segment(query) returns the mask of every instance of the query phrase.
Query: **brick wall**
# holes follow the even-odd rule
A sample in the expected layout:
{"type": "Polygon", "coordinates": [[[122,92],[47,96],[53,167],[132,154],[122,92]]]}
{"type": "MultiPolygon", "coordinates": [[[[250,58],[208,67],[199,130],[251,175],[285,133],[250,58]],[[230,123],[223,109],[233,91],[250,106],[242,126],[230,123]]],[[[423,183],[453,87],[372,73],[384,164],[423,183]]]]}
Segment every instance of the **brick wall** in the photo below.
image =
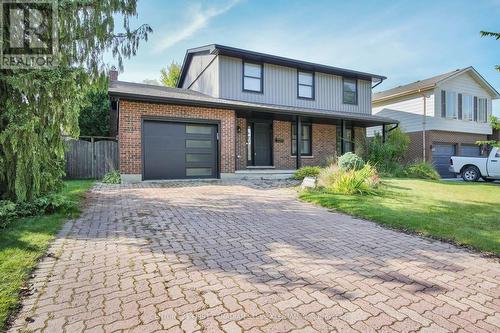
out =
{"type": "Polygon", "coordinates": [[[141,117],[146,116],[189,118],[196,119],[218,120],[221,122],[220,127],[221,150],[220,154],[221,166],[221,173],[233,173],[235,169],[235,145],[236,121],[235,112],[231,110],[197,107],[178,105],[151,103],[120,100],[119,127],[120,165],[120,170],[122,174],[142,174],[141,127],[141,117]]]}
{"type": "MultiPolygon", "coordinates": [[[[335,155],[336,145],[336,127],[333,125],[319,124],[312,123],[312,157],[302,157],[301,161],[303,166],[314,165],[321,165],[325,164],[328,158],[335,155]]],[[[273,147],[274,165],[276,169],[295,169],[296,165],[296,157],[291,155],[291,144],[292,140],[291,135],[291,122],[283,121],[273,121],[273,134],[275,139],[279,139],[273,141],[273,147]]]]}
{"type": "MultiPolygon", "coordinates": [[[[475,144],[476,141],[482,141],[487,140],[487,135],[468,133],[464,133],[440,131],[426,131],[426,160],[431,163],[432,157],[431,145],[434,143],[452,143],[457,145],[457,154],[460,154],[460,148],[462,144],[475,144]]],[[[405,158],[405,162],[409,163],[421,160],[423,156],[422,147],[423,138],[422,131],[418,132],[407,133],[410,137],[410,145],[405,158]]]]}

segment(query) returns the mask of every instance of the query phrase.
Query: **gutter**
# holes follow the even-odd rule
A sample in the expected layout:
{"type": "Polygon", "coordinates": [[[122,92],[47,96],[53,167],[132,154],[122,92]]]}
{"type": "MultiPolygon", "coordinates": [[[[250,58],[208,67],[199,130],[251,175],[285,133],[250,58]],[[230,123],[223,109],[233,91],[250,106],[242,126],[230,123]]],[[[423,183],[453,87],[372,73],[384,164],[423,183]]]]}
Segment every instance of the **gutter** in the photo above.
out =
{"type": "Polygon", "coordinates": [[[427,86],[410,90],[395,94],[383,97],[378,99],[374,99],[373,102],[376,103],[392,99],[398,97],[400,97],[413,94],[416,93],[420,93],[423,91],[429,90],[435,88],[436,85],[435,84],[433,85],[427,86]]]}

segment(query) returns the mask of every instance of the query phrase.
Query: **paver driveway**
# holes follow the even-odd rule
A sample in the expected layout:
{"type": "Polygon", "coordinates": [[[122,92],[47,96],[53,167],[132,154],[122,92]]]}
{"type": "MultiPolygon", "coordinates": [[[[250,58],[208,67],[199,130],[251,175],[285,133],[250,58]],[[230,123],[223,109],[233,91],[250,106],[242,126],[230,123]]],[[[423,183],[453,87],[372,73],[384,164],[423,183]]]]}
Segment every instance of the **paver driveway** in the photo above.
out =
{"type": "Polygon", "coordinates": [[[500,264],[446,244],[387,230],[369,222],[358,220],[297,201],[293,190],[281,188],[259,188],[245,184],[205,184],[185,183],[177,186],[146,184],[127,187],[97,187],[92,191],[87,208],[79,220],[67,225],[50,250],[53,254],[41,263],[34,279],[34,294],[27,298],[12,330],[23,328],[27,331],[65,332],[131,330],[144,333],[160,330],[183,331],[238,331],[273,332],[299,330],[306,331],[438,331],[498,332],[500,328],[500,264]]]}

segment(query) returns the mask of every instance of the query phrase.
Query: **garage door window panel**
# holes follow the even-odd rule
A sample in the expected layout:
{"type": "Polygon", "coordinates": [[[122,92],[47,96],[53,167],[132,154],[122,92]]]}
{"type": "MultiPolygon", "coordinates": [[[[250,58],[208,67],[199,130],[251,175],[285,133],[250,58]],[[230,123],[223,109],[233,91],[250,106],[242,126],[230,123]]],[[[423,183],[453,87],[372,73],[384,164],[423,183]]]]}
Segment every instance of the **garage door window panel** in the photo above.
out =
{"type": "Polygon", "coordinates": [[[186,148],[199,148],[208,149],[212,148],[212,141],[209,139],[201,139],[203,140],[197,139],[187,139],[186,142],[186,148]]]}
{"type": "Polygon", "coordinates": [[[193,134],[210,135],[212,134],[212,130],[213,126],[197,125],[192,125],[188,124],[187,126],[186,124],[186,134],[193,134]]]}
{"type": "Polygon", "coordinates": [[[192,153],[186,153],[186,162],[196,163],[201,162],[203,163],[212,162],[213,158],[212,159],[212,154],[208,154],[192,153]]]}
{"type": "Polygon", "coordinates": [[[213,172],[213,169],[211,168],[186,168],[186,176],[191,177],[193,177],[198,176],[196,177],[205,176],[212,176],[213,172]]]}

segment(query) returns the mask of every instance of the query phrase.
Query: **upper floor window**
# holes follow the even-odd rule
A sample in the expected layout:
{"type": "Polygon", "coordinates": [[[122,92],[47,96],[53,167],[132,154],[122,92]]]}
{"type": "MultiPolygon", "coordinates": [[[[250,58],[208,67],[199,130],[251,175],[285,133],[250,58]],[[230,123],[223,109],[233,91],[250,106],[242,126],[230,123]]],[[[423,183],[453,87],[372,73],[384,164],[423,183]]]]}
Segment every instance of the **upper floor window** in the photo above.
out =
{"type": "MultiPolygon", "coordinates": [[[[301,156],[312,156],[312,128],[311,124],[301,124],[301,156]]],[[[292,147],[291,151],[292,155],[296,156],[297,146],[296,123],[292,122],[292,147]]]]}
{"type": "Polygon", "coordinates": [[[487,99],[485,98],[478,98],[478,122],[487,122],[487,99]]]}
{"type": "Polygon", "coordinates": [[[469,95],[462,94],[462,118],[463,120],[472,121],[473,119],[473,97],[469,95]]]}
{"type": "Polygon", "coordinates": [[[448,91],[446,91],[445,98],[446,98],[445,103],[445,114],[446,118],[450,118],[455,119],[457,118],[457,96],[456,92],[448,91]]]}
{"type": "Polygon", "coordinates": [[[243,91],[262,92],[263,90],[263,79],[262,81],[263,73],[263,68],[262,64],[257,63],[243,62],[243,91]]]}
{"type": "Polygon", "coordinates": [[[357,104],[357,79],[343,78],[343,103],[346,104],[357,104]]]}
{"type": "Polygon", "coordinates": [[[298,71],[298,87],[297,89],[298,93],[298,97],[301,98],[314,99],[314,73],[312,72],[308,72],[298,71]]]}

